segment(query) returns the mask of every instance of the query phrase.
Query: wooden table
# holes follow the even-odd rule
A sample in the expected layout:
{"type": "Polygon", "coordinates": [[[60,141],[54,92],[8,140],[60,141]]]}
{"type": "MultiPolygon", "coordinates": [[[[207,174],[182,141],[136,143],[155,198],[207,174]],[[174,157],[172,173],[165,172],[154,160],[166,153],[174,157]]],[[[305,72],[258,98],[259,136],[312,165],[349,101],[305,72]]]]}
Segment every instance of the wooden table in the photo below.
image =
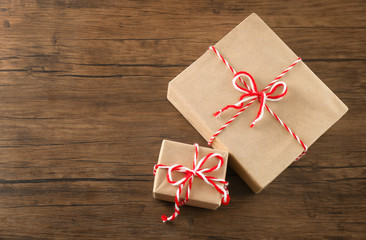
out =
{"type": "Polygon", "coordinates": [[[366,9],[364,1],[264,1],[102,1],[56,0],[27,1],[3,0],[0,5],[0,239],[98,239],[102,238],[121,239],[218,239],[271,238],[286,237],[290,239],[309,238],[337,239],[348,238],[366,239],[366,210],[365,115],[366,9]],[[167,83],[246,17],[252,12],[257,12],[273,29],[349,107],[349,112],[317,141],[302,160],[293,164],[265,190],[257,195],[253,194],[242,180],[230,168],[227,177],[230,183],[231,204],[213,211],[183,206],[181,216],[172,224],[161,224],[160,215],[171,213],[174,204],[153,199],[151,195],[153,182],[152,167],[156,163],[161,142],[165,138],[182,142],[206,144],[198,133],[166,99],[167,83]]]}

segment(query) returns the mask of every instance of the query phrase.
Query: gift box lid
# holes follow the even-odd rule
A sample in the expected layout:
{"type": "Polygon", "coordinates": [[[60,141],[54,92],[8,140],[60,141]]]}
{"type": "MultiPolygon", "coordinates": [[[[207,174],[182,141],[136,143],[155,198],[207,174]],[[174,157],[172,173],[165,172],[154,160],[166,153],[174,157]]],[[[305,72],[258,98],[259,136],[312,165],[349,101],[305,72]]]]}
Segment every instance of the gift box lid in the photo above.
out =
{"type": "MultiPolygon", "coordinates": [[[[213,148],[222,149],[228,151],[232,157],[229,163],[254,192],[259,192],[278,176],[285,169],[304,151],[303,147],[293,137],[269,112],[265,111],[262,119],[253,128],[249,127],[257,114],[259,105],[257,100],[219,134],[212,144],[213,148]]],[[[212,114],[227,105],[237,103],[242,93],[233,88],[231,81],[234,75],[213,51],[208,50],[199,58],[169,83],[168,92],[168,99],[197,130],[208,141],[214,133],[236,114],[238,110],[229,110],[221,114],[221,118],[215,118],[212,114]]],[[[267,102],[267,104],[307,146],[311,145],[348,110],[348,109],[330,89],[308,68],[304,62],[300,62],[280,80],[287,84],[288,90],[282,100],[275,102],[267,102]]],[[[251,74],[255,80],[260,91],[277,77],[284,70],[299,57],[257,16],[253,13],[218,42],[215,46],[236,71],[245,71],[251,74]]]]}
{"type": "MultiPolygon", "coordinates": [[[[158,164],[163,164],[169,166],[179,164],[191,169],[193,165],[195,151],[195,147],[196,146],[167,140],[163,140],[158,160],[158,164]]],[[[189,201],[187,201],[186,205],[210,209],[215,209],[221,205],[221,194],[211,186],[206,183],[201,179],[197,177],[194,177],[191,190],[189,201]]],[[[167,181],[167,169],[158,169],[155,176],[153,190],[153,197],[162,200],[174,202],[174,200],[178,187],[171,184],[167,181]]],[[[228,155],[226,151],[219,150],[203,147],[199,147],[198,161],[210,153],[218,153],[224,158],[224,164],[216,171],[207,174],[216,178],[225,179],[227,167],[228,155]]],[[[211,159],[202,166],[205,168],[210,168],[215,166],[219,162],[215,159],[211,159]]],[[[175,172],[172,177],[176,181],[184,177],[184,173],[175,172]]],[[[188,184],[186,184],[180,196],[181,199],[184,199],[188,184]]],[[[220,182],[218,185],[222,185],[220,182]]]]}

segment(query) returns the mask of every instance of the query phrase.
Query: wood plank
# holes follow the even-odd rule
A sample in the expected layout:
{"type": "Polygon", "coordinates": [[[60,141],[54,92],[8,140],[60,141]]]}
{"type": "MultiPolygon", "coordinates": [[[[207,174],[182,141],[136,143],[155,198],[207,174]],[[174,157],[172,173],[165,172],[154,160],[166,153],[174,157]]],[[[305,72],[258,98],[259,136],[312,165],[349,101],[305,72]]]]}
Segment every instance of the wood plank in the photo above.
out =
{"type": "MultiPolygon", "coordinates": [[[[47,32],[36,37],[22,36],[17,38],[20,34],[11,30],[3,36],[2,55],[0,59],[2,64],[2,69],[17,69],[28,70],[34,66],[39,72],[43,67],[48,71],[60,71],[71,70],[76,67],[95,67],[108,64],[118,67],[140,65],[172,66],[189,65],[207,50],[209,46],[215,43],[232,29],[236,25],[224,27],[220,32],[216,29],[207,29],[202,26],[200,32],[192,36],[189,29],[175,36],[170,30],[170,36],[159,39],[143,35],[140,39],[135,36],[121,36],[117,38],[108,38],[104,36],[101,40],[94,36],[87,38],[77,37],[71,26],[63,33],[59,33],[45,26],[47,32]],[[35,48],[38,44],[42,46],[35,48]]],[[[365,60],[366,38],[365,29],[321,28],[310,29],[304,28],[274,28],[275,32],[286,42],[293,51],[306,60],[342,60],[346,59],[365,60]]],[[[78,31],[91,35],[94,31],[86,29],[78,31]]],[[[38,28],[31,30],[37,32],[38,28]]]]}
{"type": "Polygon", "coordinates": [[[78,1],[74,0],[64,1],[31,0],[26,2],[20,1],[11,1],[2,7],[2,15],[16,17],[16,22],[22,22],[24,33],[28,33],[26,26],[36,23],[41,31],[43,25],[51,21],[57,21],[61,26],[64,20],[68,20],[67,24],[74,24],[73,28],[82,29],[87,23],[97,23],[99,18],[103,19],[103,28],[97,31],[113,37],[118,36],[121,32],[139,35],[144,33],[141,29],[148,27],[157,38],[164,37],[160,33],[167,33],[167,28],[173,28],[178,33],[185,29],[189,29],[193,32],[198,31],[197,26],[205,26],[209,28],[216,28],[222,26],[218,22],[224,25],[229,23],[235,25],[252,12],[256,12],[260,15],[273,27],[365,27],[365,18],[364,13],[366,8],[362,0],[346,1],[339,1],[335,2],[330,0],[318,1],[299,1],[291,3],[284,0],[274,2],[270,1],[198,1],[167,1],[161,0],[152,2],[146,1],[116,1],[112,0],[100,1],[78,1]]]}
{"type": "Polygon", "coordinates": [[[322,231],[323,236],[330,238],[337,236],[337,232],[341,231],[344,237],[352,237],[356,233],[362,230],[363,217],[357,213],[366,211],[363,205],[363,199],[356,192],[360,183],[365,183],[365,180],[338,181],[332,184],[324,183],[297,184],[288,182],[257,195],[252,194],[244,185],[237,176],[231,177],[233,194],[231,204],[215,211],[205,210],[187,206],[182,208],[183,214],[179,218],[179,224],[168,225],[173,231],[166,231],[166,226],[160,223],[160,214],[172,211],[173,204],[152,199],[150,195],[150,190],[144,187],[153,183],[141,181],[137,182],[115,181],[97,182],[93,181],[61,182],[46,182],[41,184],[29,183],[6,184],[0,185],[1,192],[8,195],[8,200],[1,199],[2,225],[8,227],[3,230],[4,236],[10,236],[21,227],[21,233],[17,236],[26,237],[57,237],[60,233],[65,237],[80,237],[91,238],[98,236],[120,238],[121,236],[129,238],[147,234],[153,238],[181,236],[183,239],[195,237],[206,238],[214,237],[219,238],[232,238],[239,239],[238,234],[244,230],[248,233],[256,231],[256,237],[263,237],[276,236],[280,233],[289,237],[314,237],[314,233],[322,231]],[[216,231],[216,221],[228,227],[225,231],[216,231]],[[240,223],[231,225],[232,219],[241,219],[240,223]],[[259,231],[263,225],[268,225],[265,231],[259,231]],[[292,189],[290,200],[288,196],[288,188],[292,189]],[[332,191],[340,192],[336,195],[326,193],[332,191]],[[347,201],[352,201],[354,206],[346,205],[347,201]],[[36,223],[28,220],[33,218],[37,218],[36,223]],[[146,232],[139,231],[142,227],[146,232]],[[263,214],[268,217],[262,219],[263,214]],[[36,231],[42,227],[43,231],[36,231]],[[223,215],[231,217],[222,218],[223,215]],[[310,226],[313,231],[308,231],[310,226]],[[187,232],[188,227],[191,231],[187,232]]]}

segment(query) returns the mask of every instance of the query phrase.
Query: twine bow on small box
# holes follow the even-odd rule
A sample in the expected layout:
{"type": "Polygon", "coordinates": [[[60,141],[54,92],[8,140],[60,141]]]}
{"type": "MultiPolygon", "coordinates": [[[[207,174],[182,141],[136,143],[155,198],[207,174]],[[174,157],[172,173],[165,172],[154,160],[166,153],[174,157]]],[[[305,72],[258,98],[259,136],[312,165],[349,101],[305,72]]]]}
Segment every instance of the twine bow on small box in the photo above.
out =
{"type": "Polygon", "coordinates": [[[224,159],[220,154],[216,153],[210,153],[204,157],[197,163],[199,148],[198,144],[194,144],[195,148],[195,151],[192,169],[183,166],[178,164],[173,165],[169,166],[162,164],[158,164],[154,166],[154,176],[156,173],[157,169],[167,169],[167,181],[174,186],[179,186],[176,193],[175,198],[175,207],[174,212],[169,218],[162,214],[161,218],[163,222],[170,221],[174,220],[180,213],[180,207],[184,205],[189,199],[191,191],[193,180],[196,176],[204,181],[204,182],[213,187],[222,195],[222,204],[226,205],[230,202],[229,192],[227,188],[229,183],[226,180],[213,177],[205,174],[216,171],[222,167],[224,163],[224,159]],[[215,159],[213,158],[217,158],[219,160],[216,166],[209,168],[203,168],[203,166],[207,161],[215,159]],[[184,177],[177,181],[173,180],[172,173],[173,171],[184,173],[184,177]],[[180,195],[184,186],[188,182],[187,190],[184,199],[180,201],[180,195]]]}

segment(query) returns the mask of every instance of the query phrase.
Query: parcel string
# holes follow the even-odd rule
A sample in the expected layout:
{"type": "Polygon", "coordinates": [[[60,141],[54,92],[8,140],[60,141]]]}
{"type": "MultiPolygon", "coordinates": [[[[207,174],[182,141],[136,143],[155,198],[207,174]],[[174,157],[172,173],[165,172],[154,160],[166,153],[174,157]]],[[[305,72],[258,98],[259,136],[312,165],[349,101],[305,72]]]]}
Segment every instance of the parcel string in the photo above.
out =
{"type": "Polygon", "coordinates": [[[158,169],[167,169],[167,178],[168,182],[174,186],[178,186],[175,197],[175,202],[174,213],[168,217],[162,214],[161,218],[163,222],[170,221],[174,220],[180,213],[180,207],[186,204],[190,197],[193,180],[196,177],[201,179],[207,184],[214,188],[218,192],[220,193],[222,197],[221,201],[223,205],[227,205],[230,200],[228,188],[228,183],[226,180],[213,177],[205,174],[216,171],[222,167],[224,163],[224,159],[220,154],[216,153],[210,153],[197,162],[199,150],[198,144],[195,144],[195,152],[193,161],[193,165],[192,169],[183,166],[178,164],[173,165],[169,166],[162,164],[158,164],[154,166],[154,176],[158,169]],[[203,168],[203,166],[207,161],[211,161],[215,159],[218,159],[218,163],[214,167],[208,168],[203,168]],[[173,180],[172,174],[174,171],[184,173],[184,177],[177,181],[173,180]],[[180,197],[183,187],[188,184],[186,193],[185,198],[181,201],[180,197]]]}
{"type": "Polygon", "coordinates": [[[256,100],[260,101],[260,106],[256,118],[252,122],[250,126],[252,128],[256,123],[262,119],[265,109],[269,111],[271,115],[277,119],[280,123],[297,141],[304,148],[303,152],[295,159],[298,160],[307,152],[308,147],[279,117],[270,109],[266,103],[268,101],[279,101],[287,94],[287,86],[285,82],[279,80],[298,63],[302,61],[301,57],[295,61],[271,82],[261,91],[258,91],[256,83],[253,77],[247,72],[243,71],[237,72],[219,52],[213,45],[209,49],[213,51],[222,61],[227,67],[227,68],[233,72],[234,76],[232,80],[233,87],[240,92],[243,93],[240,97],[238,102],[234,104],[226,106],[213,114],[218,118],[225,111],[232,108],[239,110],[234,116],[215,132],[208,142],[211,146],[216,137],[256,100]],[[275,96],[275,91],[282,87],[282,92],[275,96]],[[244,76],[248,81],[249,85],[243,80],[244,76]],[[242,86],[238,84],[238,79],[242,85],[242,86]]]}

